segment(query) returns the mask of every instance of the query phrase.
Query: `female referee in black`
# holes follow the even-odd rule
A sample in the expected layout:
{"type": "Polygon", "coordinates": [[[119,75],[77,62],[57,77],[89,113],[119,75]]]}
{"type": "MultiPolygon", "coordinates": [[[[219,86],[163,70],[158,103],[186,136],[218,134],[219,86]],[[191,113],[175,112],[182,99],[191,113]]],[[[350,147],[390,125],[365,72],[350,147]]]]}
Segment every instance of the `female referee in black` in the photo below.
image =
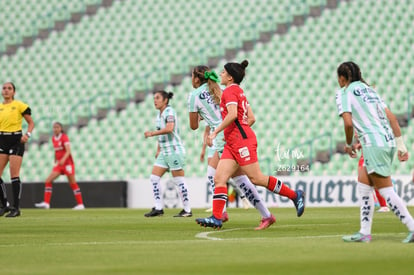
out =
{"type": "Polygon", "coordinates": [[[4,169],[9,161],[9,164],[13,195],[13,207],[9,207],[7,200],[5,185],[0,177],[1,194],[0,197],[2,205],[0,209],[0,217],[6,213],[9,212],[5,217],[15,217],[20,216],[19,204],[21,195],[21,184],[19,176],[21,165],[26,143],[31,136],[31,133],[34,127],[34,123],[32,119],[30,107],[26,104],[13,98],[16,92],[15,85],[11,82],[7,82],[3,84],[2,91],[3,101],[0,105],[0,176],[3,174],[4,169]],[[28,124],[28,128],[25,134],[22,133],[22,123],[23,117],[28,124]]]}

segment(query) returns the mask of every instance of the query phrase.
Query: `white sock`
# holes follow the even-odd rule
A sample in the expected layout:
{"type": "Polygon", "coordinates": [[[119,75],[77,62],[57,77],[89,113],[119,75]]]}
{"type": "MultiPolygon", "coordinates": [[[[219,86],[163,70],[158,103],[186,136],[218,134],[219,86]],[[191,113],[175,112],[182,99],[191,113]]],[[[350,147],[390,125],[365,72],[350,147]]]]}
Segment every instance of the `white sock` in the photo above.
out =
{"type": "Polygon", "coordinates": [[[188,189],[183,177],[174,177],[174,179],[175,183],[178,188],[179,194],[182,201],[184,210],[187,212],[191,212],[191,208],[189,202],[189,198],[188,189]]]}
{"type": "Polygon", "coordinates": [[[379,189],[380,194],[383,196],[390,208],[393,212],[400,220],[402,223],[406,225],[410,232],[414,232],[414,221],[402,199],[398,196],[393,187],[387,187],[379,189]]]}
{"type": "Polygon", "coordinates": [[[160,210],[162,210],[164,206],[163,202],[163,198],[161,190],[160,177],[152,174],[150,177],[150,180],[152,184],[153,188],[153,195],[155,203],[155,209],[160,210]]]}
{"type": "Polygon", "coordinates": [[[212,194],[214,194],[215,185],[214,182],[214,178],[216,170],[216,169],[210,166],[208,166],[207,169],[207,176],[209,185],[211,189],[212,194]]]}
{"type": "Polygon", "coordinates": [[[368,185],[358,182],[358,190],[360,197],[361,206],[360,207],[360,233],[364,235],[370,235],[371,233],[373,217],[374,207],[375,207],[373,194],[374,188],[368,185]]]}
{"type": "Polygon", "coordinates": [[[251,204],[258,210],[263,218],[267,218],[271,216],[271,214],[267,207],[265,206],[258,193],[257,190],[246,175],[242,175],[233,178],[235,183],[242,191],[251,204]]]}
{"type": "Polygon", "coordinates": [[[244,192],[235,181],[233,178],[229,178],[228,183],[232,186],[233,186],[234,189],[240,198],[246,197],[245,196],[244,192]]]}
{"type": "MultiPolygon", "coordinates": [[[[214,181],[214,177],[216,172],[216,169],[210,166],[208,166],[207,169],[207,174],[208,182],[211,188],[212,194],[214,194],[215,185],[214,181]]],[[[223,213],[226,212],[226,204],[225,204],[223,209],[223,213]]]]}

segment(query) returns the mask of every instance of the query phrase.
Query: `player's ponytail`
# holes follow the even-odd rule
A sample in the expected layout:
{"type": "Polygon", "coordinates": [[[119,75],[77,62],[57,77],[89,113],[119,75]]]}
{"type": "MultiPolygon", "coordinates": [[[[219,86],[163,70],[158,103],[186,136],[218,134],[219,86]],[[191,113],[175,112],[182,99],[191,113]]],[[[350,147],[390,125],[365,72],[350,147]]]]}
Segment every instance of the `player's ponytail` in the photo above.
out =
{"type": "Polygon", "coordinates": [[[194,68],[192,72],[194,77],[195,78],[196,78],[200,81],[200,85],[202,85],[206,83],[208,84],[209,92],[212,97],[215,104],[220,104],[221,99],[222,91],[219,85],[218,86],[219,78],[216,72],[212,70],[207,66],[201,65],[200,65],[194,68]]]}
{"type": "Polygon", "coordinates": [[[221,99],[222,91],[218,84],[219,80],[218,76],[216,72],[212,70],[213,71],[205,71],[204,76],[207,80],[208,86],[209,88],[209,92],[212,97],[215,104],[220,104],[221,99]]]}

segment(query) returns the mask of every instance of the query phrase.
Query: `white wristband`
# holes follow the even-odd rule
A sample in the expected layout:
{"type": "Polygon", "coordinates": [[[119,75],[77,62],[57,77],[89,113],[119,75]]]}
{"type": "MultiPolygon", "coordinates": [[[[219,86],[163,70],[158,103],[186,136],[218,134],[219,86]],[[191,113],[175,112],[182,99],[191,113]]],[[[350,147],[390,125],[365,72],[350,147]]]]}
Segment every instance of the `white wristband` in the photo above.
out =
{"type": "Polygon", "coordinates": [[[395,140],[396,140],[397,150],[401,152],[403,154],[407,153],[407,149],[404,143],[402,136],[398,137],[396,137],[395,140]]]}
{"type": "Polygon", "coordinates": [[[31,137],[31,133],[29,132],[26,133],[26,134],[29,139],[31,137]]]}

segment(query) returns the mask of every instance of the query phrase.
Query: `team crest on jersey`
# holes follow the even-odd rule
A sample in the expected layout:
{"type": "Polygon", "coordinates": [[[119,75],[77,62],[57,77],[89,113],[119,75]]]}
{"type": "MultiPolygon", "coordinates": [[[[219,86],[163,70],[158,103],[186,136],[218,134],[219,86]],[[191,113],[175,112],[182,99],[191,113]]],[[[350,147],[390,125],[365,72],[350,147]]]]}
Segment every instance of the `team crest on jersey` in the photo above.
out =
{"type": "Polygon", "coordinates": [[[239,153],[241,158],[245,158],[246,161],[250,160],[250,155],[249,151],[247,147],[243,147],[239,149],[239,153]]]}

